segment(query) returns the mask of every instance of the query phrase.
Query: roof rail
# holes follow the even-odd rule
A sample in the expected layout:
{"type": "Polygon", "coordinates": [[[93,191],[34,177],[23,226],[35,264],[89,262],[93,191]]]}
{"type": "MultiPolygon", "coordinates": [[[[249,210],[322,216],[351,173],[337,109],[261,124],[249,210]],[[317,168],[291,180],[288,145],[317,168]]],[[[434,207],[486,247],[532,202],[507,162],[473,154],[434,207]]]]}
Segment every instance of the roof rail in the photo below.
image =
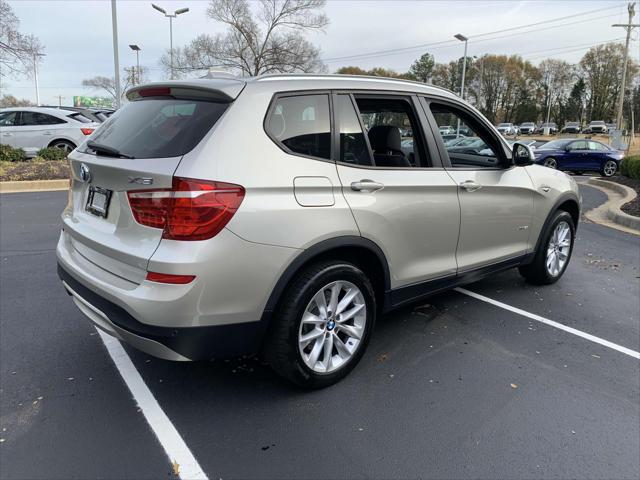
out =
{"type": "Polygon", "coordinates": [[[285,78],[294,78],[298,77],[303,78],[312,76],[313,77],[331,78],[362,79],[382,79],[423,86],[424,87],[430,87],[448,92],[457,96],[457,93],[445,87],[432,84],[427,84],[422,82],[411,80],[394,77],[389,77],[369,75],[343,74],[317,74],[309,73],[287,74],[275,73],[273,74],[263,74],[252,78],[259,82],[259,81],[263,79],[280,77],[285,78]]]}

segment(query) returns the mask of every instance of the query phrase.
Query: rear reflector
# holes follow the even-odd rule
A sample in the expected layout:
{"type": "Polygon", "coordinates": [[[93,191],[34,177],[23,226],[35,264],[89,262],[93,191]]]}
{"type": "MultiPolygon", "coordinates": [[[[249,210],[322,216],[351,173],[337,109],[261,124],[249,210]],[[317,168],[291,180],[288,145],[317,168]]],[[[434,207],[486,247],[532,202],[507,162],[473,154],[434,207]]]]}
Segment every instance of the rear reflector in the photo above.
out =
{"type": "Polygon", "coordinates": [[[81,132],[85,135],[91,135],[94,131],[96,129],[92,128],[81,128],[81,132]]]}
{"type": "Polygon", "coordinates": [[[191,282],[195,279],[195,275],[180,275],[166,274],[154,272],[147,272],[146,280],[155,282],[159,283],[174,284],[187,284],[191,282]]]}
{"type": "Polygon", "coordinates": [[[191,241],[208,239],[220,232],[231,219],[243,201],[245,191],[242,186],[226,183],[174,177],[171,189],[129,191],[128,197],[134,218],[139,224],[163,230],[163,239],[191,241]]]}

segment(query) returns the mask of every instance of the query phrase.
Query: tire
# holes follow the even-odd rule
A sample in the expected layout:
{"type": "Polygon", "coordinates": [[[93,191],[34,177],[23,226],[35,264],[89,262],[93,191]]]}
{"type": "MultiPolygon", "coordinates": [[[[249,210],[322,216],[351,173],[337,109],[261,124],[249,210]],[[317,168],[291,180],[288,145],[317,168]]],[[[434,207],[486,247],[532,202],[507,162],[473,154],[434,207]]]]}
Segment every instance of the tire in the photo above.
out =
{"type": "Polygon", "coordinates": [[[69,141],[65,140],[55,140],[49,144],[49,147],[58,148],[59,148],[65,151],[66,155],[68,155],[73,150],[76,148],[76,145],[69,141]]]}
{"type": "Polygon", "coordinates": [[[607,160],[604,164],[600,172],[603,177],[609,177],[613,176],[617,172],[618,166],[616,162],[612,160],[607,160]]]}
{"type": "Polygon", "coordinates": [[[278,374],[303,388],[316,389],[330,386],[345,377],[357,364],[366,350],[376,318],[376,300],[371,283],[364,273],[356,266],[344,261],[325,261],[309,266],[297,275],[289,286],[273,317],[265,346],[265,358],[278,374]],[[327,307],[337,306],[334,311],[324,316],[317,300],[323,294],[327,307]],[[353,287],[358,291],[353,300],[346,302],[340,311],[343,298],[354,291],[353,287]],[[358,311],[349,319],[341,322],[340,313],[358,311]],[[336,302],[332,301],[333,287],[339,290],[336,302]],[[347,334],[347,330],[358,334],[352,337],[347,334]],[[305,343],[304,336],[314,338],[305,343]],[[310,320],[303,323],[303,316],[310,320]],[[331,351],[330,356],[325,353],[331,351]]]}
{"type": "Polygon", "coordinates": [[[549,157],[545,159],[543,165],[546,167],[554,169],[557,169],[558,166],[557,161],[556,159],[552,157],[549,157]]]}
{"type": "Polygon", "coordinates": [[[575,238],[575,224],[570,214],[564,211],[558,211],[553,214],[553,218],[543,233],[538,249],[535,253],[534,259],[530,264],[519,267],[519,272],[528,282],[538,285],[544,285],[553,284],[561,278],[565,271],[569,263],[573,249],[575,238]],[[557,233],[563,232],[563,227],[567,227],[570,234],[570,238],[567,245],[563,247],[564,242],[562,237],[558,238],[557,233]],[[552,248],[558,263],[553,260],[554,257],[550,258],[552,254],[552,248]],[[562,264],[562,254],[567,255],[562,264]],[[547,266],[551,262],[551,267],[547,266]]]}
{"type": "Polygon", "coordinates": [[[584,172],[582,171],[574,171],[573,173],[578,176],[582,176],[584,172]]]}

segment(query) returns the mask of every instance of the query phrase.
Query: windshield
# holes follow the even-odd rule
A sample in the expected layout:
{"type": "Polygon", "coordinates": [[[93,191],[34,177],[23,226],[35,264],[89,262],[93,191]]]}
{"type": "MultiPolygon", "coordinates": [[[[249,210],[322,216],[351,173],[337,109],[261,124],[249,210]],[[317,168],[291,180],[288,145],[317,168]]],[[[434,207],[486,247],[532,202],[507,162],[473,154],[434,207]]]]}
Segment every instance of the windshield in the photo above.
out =
{"type": "Polygon", "coordinates": [[[528,122],[524,123],[521,125],[524,127],[531,127],[535,124],[528,122]]]}
{"type": "Polygon", "coordinates": [[[512,124],[506,123],[503,123],[499,124],[499,127],[508,127],[512,124]]]}
{"type": "Polygon", "coordinates": [[[603,125],[606,123],[603,121],[593,121],[589,124],[592,125],[603,125]]]}
{"type": "MultiPolygon", "coordinates": [[[[118,152],[124,156],[136,158],[160,158],[181,156],[194,148],[228,108],[229,104],[206,101],[173,99],[173,98],[158,97],[131,102],[119,110],[118,115],[113,116],[103,123],[91,138],[93,143],[118,152]]],[[[87,153],[93,153],[89,147],[87,153]]]]}

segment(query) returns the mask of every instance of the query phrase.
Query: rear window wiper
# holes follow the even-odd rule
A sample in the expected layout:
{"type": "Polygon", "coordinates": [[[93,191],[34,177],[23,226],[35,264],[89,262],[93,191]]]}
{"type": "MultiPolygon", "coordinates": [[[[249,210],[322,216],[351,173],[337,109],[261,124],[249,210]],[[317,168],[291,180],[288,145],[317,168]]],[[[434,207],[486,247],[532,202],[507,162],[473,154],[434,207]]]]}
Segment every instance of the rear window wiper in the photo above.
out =
{"type": "Polygon", "coordinates": [[[102,144],[96,143],[92,141],[88,141],[87,146],[92,150],[101,155],[119,158],[134,159],[135,157],[121,153],[120,151],[112,147],[102,144]]]}

